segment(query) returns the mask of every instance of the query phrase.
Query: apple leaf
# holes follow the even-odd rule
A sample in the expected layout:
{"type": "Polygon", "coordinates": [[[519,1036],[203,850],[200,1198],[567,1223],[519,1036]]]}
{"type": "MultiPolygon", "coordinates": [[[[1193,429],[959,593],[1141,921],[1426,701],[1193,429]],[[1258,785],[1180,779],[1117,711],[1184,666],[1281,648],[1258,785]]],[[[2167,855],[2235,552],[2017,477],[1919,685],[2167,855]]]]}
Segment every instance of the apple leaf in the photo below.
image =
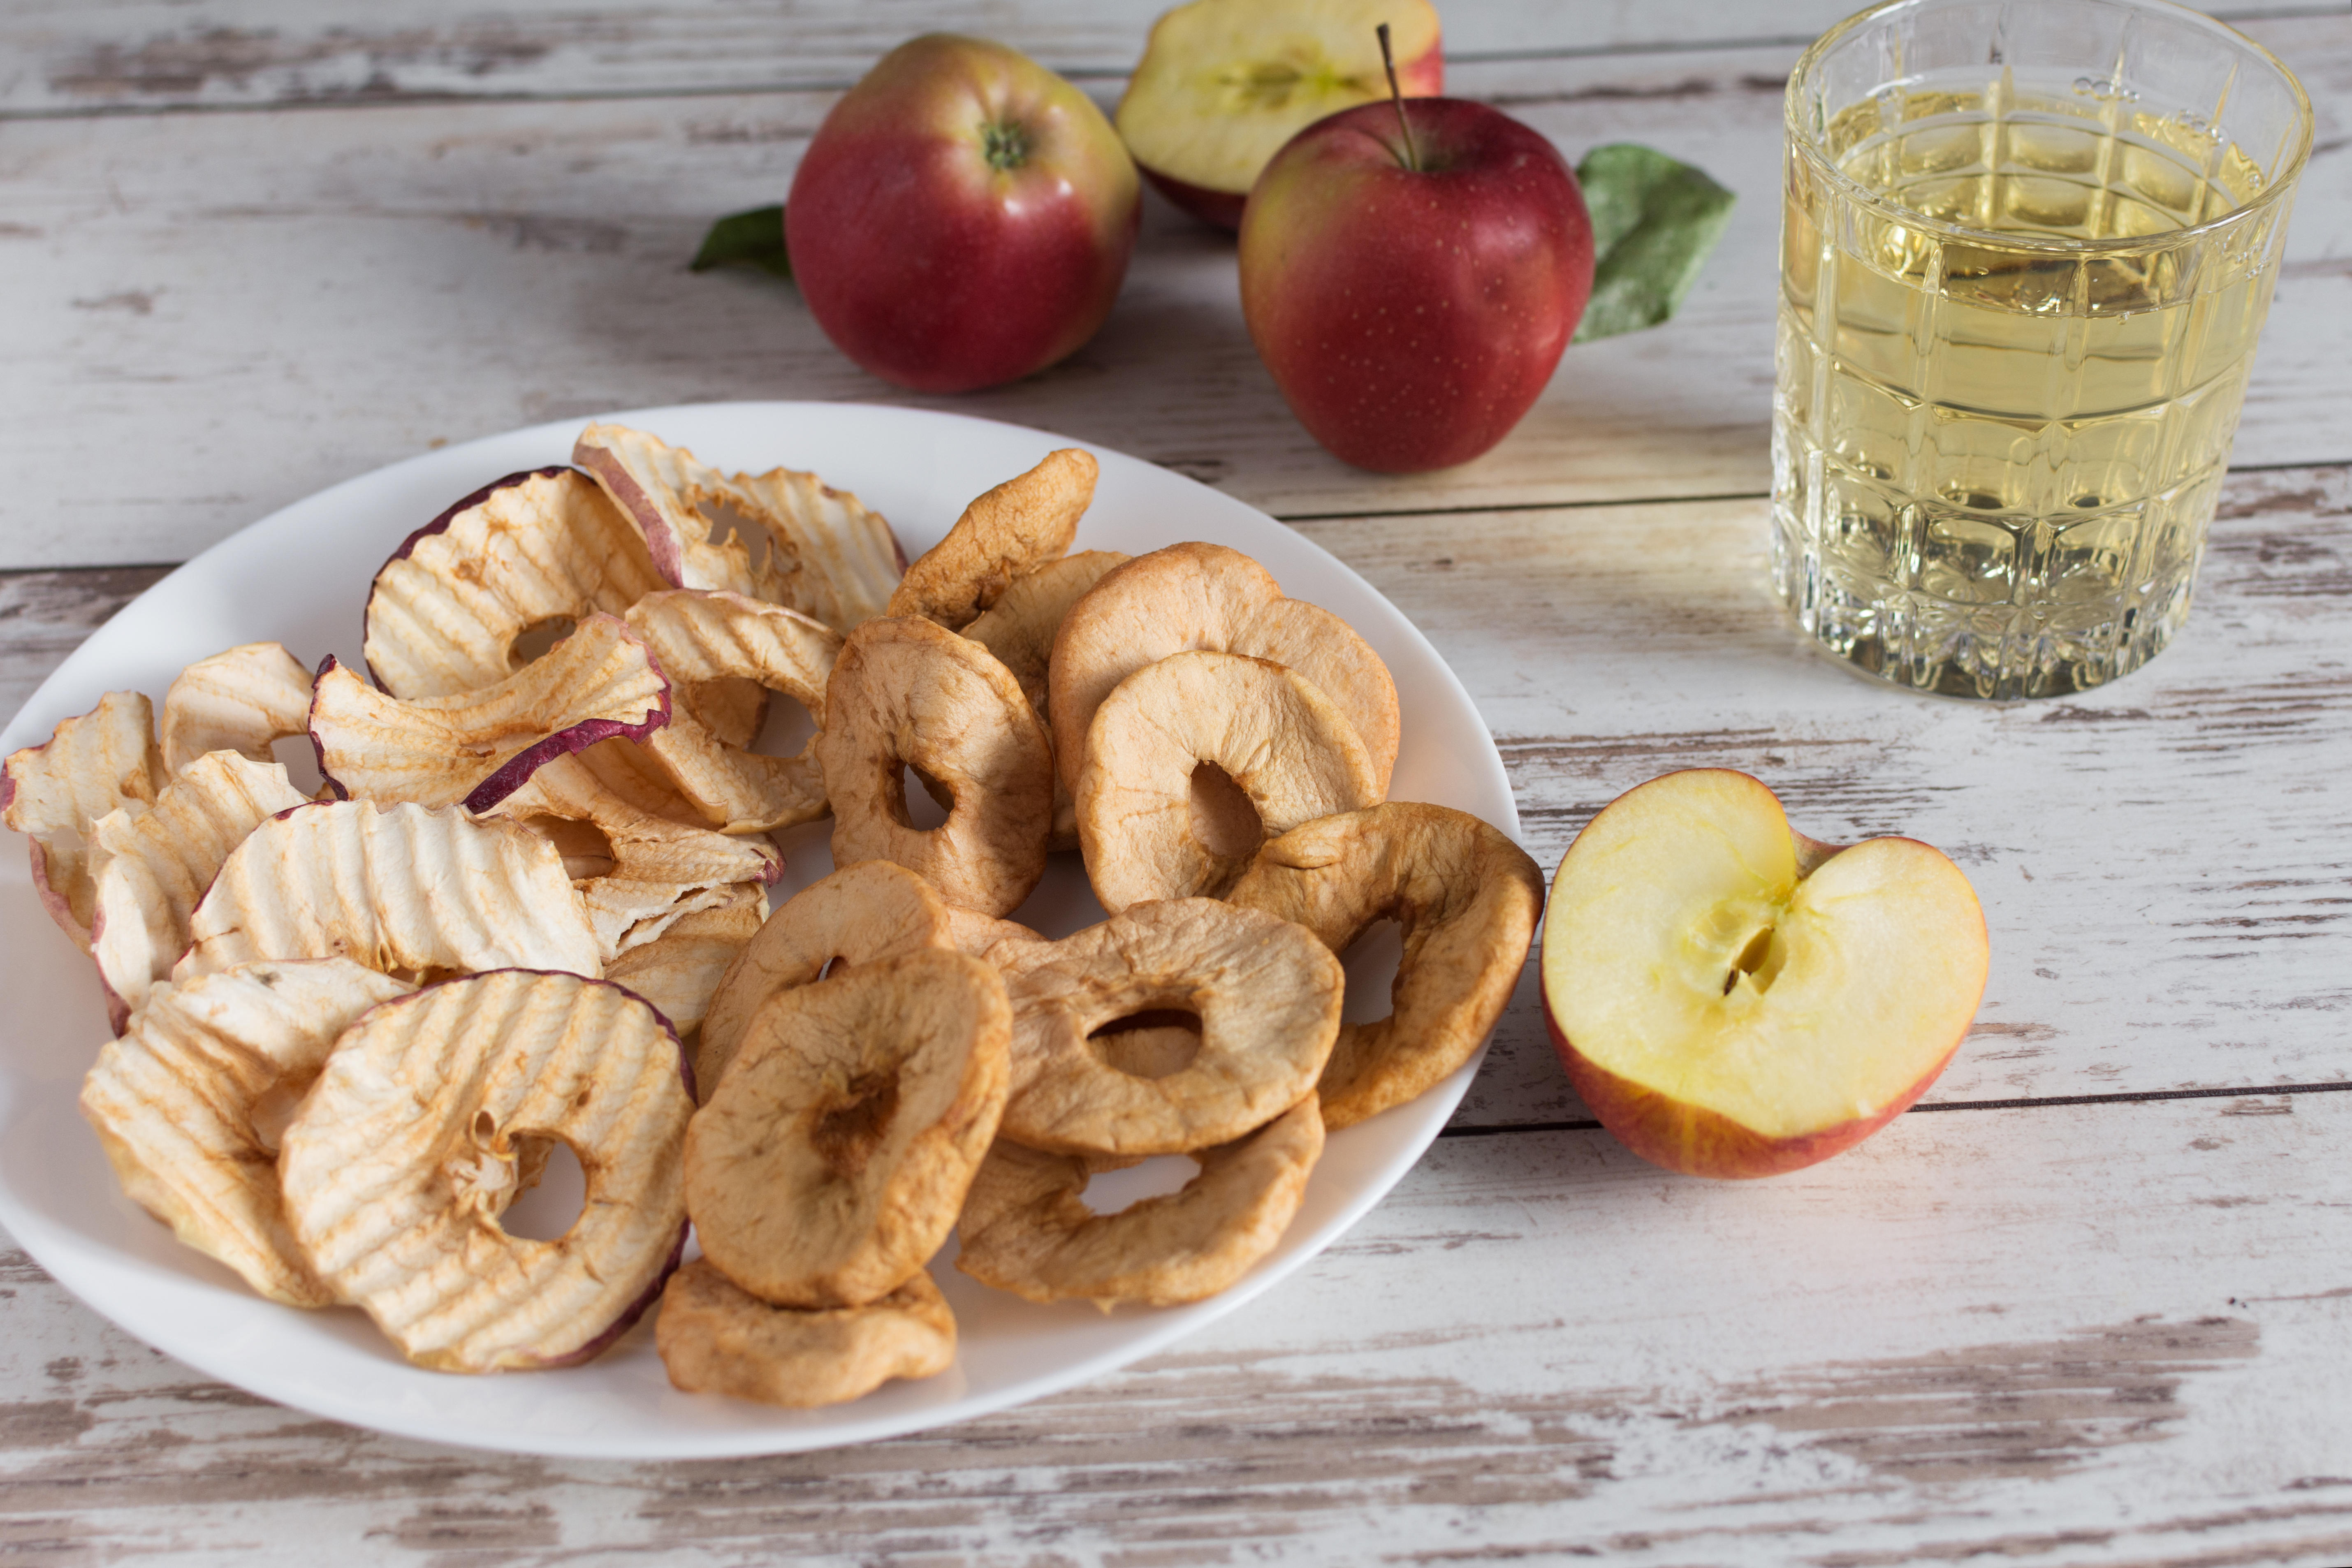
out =
{"type": "Polygon", "coordinates": [[[1658,325],[1672,317],[1727,225],[1736,196],[1699,170],[1648,147],[1620,142],[1592,149],[1575,171],[1594,230],[1596,265],[1592,292],[1573,340],[1580,342],[1658,325]]]}
{"type": "Polygon", "coordinates": [[[688,268],[698,273],[725,265],[748,265],[788,279],[793,276],[784,243],[783,207],[772,205],[724,216],[713,224],[688,268]]]}

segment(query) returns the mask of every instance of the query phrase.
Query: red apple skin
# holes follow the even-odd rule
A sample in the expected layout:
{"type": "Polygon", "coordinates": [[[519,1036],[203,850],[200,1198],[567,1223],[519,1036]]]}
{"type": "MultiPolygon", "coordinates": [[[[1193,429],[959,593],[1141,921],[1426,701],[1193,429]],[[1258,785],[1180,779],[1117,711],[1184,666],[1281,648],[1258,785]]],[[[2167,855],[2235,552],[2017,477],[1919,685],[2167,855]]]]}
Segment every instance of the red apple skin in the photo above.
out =
{"type": "Polygon", "coordinates": [[[786,247],[794,279],[815,321],[838,348],[872,374],[920,392],[963,392],[1017,379],[1066,357],[1094,335],[1113,305],[1130,257],[1139,214],[1139,181],[1123,143],[1097,107],[1067,81],[1001,44],[929,34],[893,49],[831,110],[802,160],[786,202],[786,247]],[[1014,167],[992,167],[984,131],[1016,126],[1028,149],[1014,167]]]}
{"type": "Polygon", "coordinates": [[[1422,168],[1409,166],[1393,102],[1364,103],[1308,126],[1280,151],[1251,191],[1238,247],[1244,312],[1255,344],[1295,414],[1317,440],[1346,462],[1379,472],[1418,472],[1464,463],[1491,448],[1517,423],[1546,385],[1591,296],[1594,257],[1591,223],[1570,165],[1540,133],[1490,107],[1467,100],[1431,97],[1407,104],[1422,168]]]}
{"type": "Polygon", "coordinates": [[[1937,1079],[1958,1051],[1959,1037],[1906,1093],[1870,1117],[1854,1119],[1801,1137],[1776,1140],[1717,1112],[1671,1099],[1608,1071],[1585,1058],[1561,1031],[1546,995],[1543,1005],[1548,1034],[1575,1090],[1602,1126],[1635,1154],[1671,1172],[1720,1179],[1750,1179],[1783,1173],[1822,1162],[1857,1144],[1912,1106],[1937,1079]]]}
{"type": "MultiPolygon", "coordinates": [[[[1184,182],[1146,165],[1138,164],[1143,175],[1170,203],[1210,226],[1234,233],[1239,230],[1249,193],[1213,189],[1184,182]]],[[[1408,98],[1433,98],[1443,93],[1444,70],[1442,34],[1427,53],[1413,61],[1400,63],[1397,68],[1400,91],[1408,98]]]]}

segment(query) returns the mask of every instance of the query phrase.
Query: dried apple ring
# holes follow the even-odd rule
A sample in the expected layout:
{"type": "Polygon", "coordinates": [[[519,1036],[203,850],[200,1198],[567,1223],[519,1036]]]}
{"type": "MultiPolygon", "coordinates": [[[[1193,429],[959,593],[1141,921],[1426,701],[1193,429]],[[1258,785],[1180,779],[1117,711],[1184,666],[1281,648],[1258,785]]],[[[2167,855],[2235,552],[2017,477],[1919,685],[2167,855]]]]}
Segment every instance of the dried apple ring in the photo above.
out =
{"type": "Polygon", "coordinates": [[[289,1226],[316,1273],[344,1299],[362,1307],[412,1363],[438,1370],[474,1373],[573,1364],[597,1355],[650,1306],[683,1252],[687,1219],[678,1154],[694,1109],[682,1047],[658,1013],[622,987],[574,975],[509,969],[448,981],[373,1010],[341,1037],[286,1133],[278,1163],[289,1226]],[[571,1147],[585,1176],[585,1204],[572,1228],[553,1242],[510,1236],[497,1218],[521,1182],[529,1147],[555,1142],[571,1147]]]}
{"type": "Polygon", "coordinates": [[[1543,901],[1543,879],[1534,861],[1506,836],[1474,816],[1429,804],[1389,803],[1309,823],[1269,842],[1228,897],[1233,905],[1260,910],[1310,929],[1336,953],[1343,953],[1378,921],[1393,918],[1402,929],[1403,954],[1391,987],[1392,1013],[1373,1023],[1343,1025],[1320,1081],[1322,1115],[1334,1131],[1412,1099],[1450,1075],[1474,1056],[1507,1005],[1521,974],[1543,901]]]}
{"type": "Polygon", "coordinates": [[[591,615],[544,656],[493,686],[455,695],[404,701],[371,688],[331,656],[323,662],[315,683],[309,729],[322,774],[338,795],[488,810],[520,785],[542,763],[617,736],[638,739],[667,723],[672,710],[670,686],[645,642],[616,616],[591,615]]]}
{"type": "Polygon", "coordinates": [[[578,622],[597,612],[618,615],[643,595],[664,585],[635,529],[588,477],[564,466],[510,474],[460,500],[403,542],[372,582],[363,625],[363,653],[367,668],[385,691],[406,700],[457,695],[496,685],[523,668],[517,639],[549,622],[578,622]]]}
{"type": "Polygon", "coordinates": [[[1339,1027],[1345,973],[1336,957],[1308,931],[1255,910],[1238,910],[1205,898],[1140,904],[1060,942],[1003,945],[991,952],[1003,972],[1013,1007],[1013,1088],[1001,1131],[1013,1141],[1048,1152],[1117,1156],[1182,1152],[1233,1140],[1263,1124],[1311,1092],[1339,1027]],[[1180,1070],[1154,1078],[1121,1071],[1092,1036],[1106,1025],[1160,1009],[1197,1015],[1202,1037],[1197,1055],[1180,1070]]]}
{"type": "Polygon", "coordinates": [[[688,1201],[705,1255],[738,1286],[778,1306],[856,1306],[885,1295],[921,1269],[952,1227],[968,1185],[995,1131],[1006,1094],[1011,1014],[1003,981],[989,965],[961,952],[929,950],[871,962],[774,998],[759,1011],[733,1064],[691,1124],[683,1162],[688,1201]]]}
{"type": "Polygon", "coordinates": [[[825,692],[824,729],[814,743],[835,817],[831,847],[837,866],[886,858],[924,876],[952,903],[1001,917],[1024,901],[1045,872],[1053,803],[1053,763],[1046,734],[1012,674],[982,647],[926,620],[896,617],[867,622],[846,638],[825,692]],[[945,824],[927,831],[910,826],[904,805],[903,771],[911,766],[943,789],[952,800],[945,824]]]}
{"type": "Polygon", "coordinates": [[[1211,651],[1177,654],[1135,672],[1097,710],[1075,795],[1081,848],[1090,881],[1103,906],[1113,912],[1147,900],[1223,895],[1241,875],[1264,839],[1322,816],[1370,805],[1381,797],[1377,777],[1354,730],[1320,689],[1293,671],[1265,660],[1211,651]],[[1255,822],[1237,812],[1221,822],[1202,810],[1197,777],[1205,763],[1223,771],[1255,811],[1255,822]]]}
{"type": "Polygon", "coordinates": [[[1322,690],[1347,718],[1373,764],[1378,799],[1385,796],[1401,735],[1394,682],[1375,650],[1339,616],[1311,604],[1284,597],[1275,578],[1251,558],[1224,547],[1194,541],[1139,556],[1109,573],[1068,610],[1057,633],[1052,658],[1050,718],[1061,743],[1056,759],[1066,784],[1075,795],[1095,711],[1126,678],[1151,663],[1185,649],[1220,651],[1264,658],[1293,669],[1322,690]]]}
{"type": "Polygon", "coordinates": [[[697,1064],[698,1095],[707,1102],[731,1063],[754,1014],[770,997],[816,982],[837,959],[845,967],[926,949],[957,947],[950,934],[948,905],[924,879],[889,861],[867,861],[835,872],[795,894],[772,912],[722,977],[705,1016],[697,1064]]]}
{"type": "Polygon", "coordinates": [[[340,1035],[365,1011],[412,988],[341,959],[255,963],[176,986],[159,986],[126,1037],[103,1047],[79,1100],[126,1194],[171,1226],[179,1240],[226,1265],[266,1298],[305,1308],[332,1304],[337,1295],[309,1267],[287,1226],[276,1162],[285,1119],[321,1068],[340,1035]]]}
{"type": "Polygon", "coordinates": [[[598,943],[555,847],[516,823],[404,804],[383,807],[363,801],[306,803],[263,822],[231,851],[189,920],[191,947],[173,968],[175,982],[263,958],[348,957],[379,972],[416,978],[508,967],[566,970],[590,977],[602,974],[598,943]]]}
{"type": "Polygon", "coordinates": [[[1124,1301],[1162,1306],[1202,1300],[1226,1289],[1274,1247],[1296,1214],[1325,1139],[1316,1098],[1310,1094],[1253,1135],[1195,1154],[1201,1172],[1177,1194],[1140,1200],[1115,1215],[1097,1215],[1081,1197],[1098,1163],[1083,1156],[1050,1154],[1004,1142],[995,1146],[972,1184],[961,1221],[960,1270],[986,1284],[1039,1303],[1081,1299],[1107,1308],[1124,1301]]]}
{"type": "Polygon", "coordinates": [[[789,1408],[814,1408],[851,1401],[894,1379],[923,1379],[945,1371],[954,1361],[957,1331],[952,1314],[928,1270],[918,1270],[894,1290],[861,1307],[801,1310],[770,1304],[737,1287],[706,1259],[696,1259],[674,1273],[665,1289],[656,1331],[658,1349],[673,1385],[688,1393],[711,1392],[789,1408]]]}
{"type": "Polygon", "coordinates": [[[89,860],[88,836],[96,820],[130,803],[152,803],[168,777],[155,741],[151,701],[136,691],[107,692],[90,712],[60,721],[48,742],[14,752],[0,767],[0,824],[29,837],[33,883],[41,904],[56,923],[86,952],[90,947],[95,893],[93,868],[89,860]]]}
{"type": "Polygon", "coordinates": [[[132,802],[94,823],[89,837],[96,870],[91,947],[117,1034],[190,945],[189,919],[229,854],[255,827],[279,812],[306,803],[279,764],[251,762],[232,751],[207,752],[165,784],[151,806],[132,802]]]}
{"type": "Polygon", "coordinates": [[[814,475],[779,468],[761,475],[723,475],[696,460],[692,453],[626,427],[595,423],[582,432],[572,455],[638,528],[656,569],[670,586],[737,592],[809,614],[843,635],[883,609],[906,567],[904,553],[885,520],[849,493],[824,486],[814,475]],[[716,543],[711,537],[721,511],[761,526],[769,542],[763,560],[754,564],[747,542],[730,532],[716,543]]]}
{"type": "Polygon", "coordinates": [[[960,631],[997,601],[1014,579],[1066,554],[1094,492],[1100,467],[1093,455],[1076,447],[1055,450],[1033,468],[985,492],[970,503],[941,542],[911,564],[891,595],[885,613],[891,616],[918,616],[960,631]]]}
{"type": "Polygon", "coordinates": [[[213,751],[232,751],[255,763],[269,763],[275,741],[306,734],[312,693],[312,674],[278,643],[264,642],[233,647],[185,667],[167,689],[160,724],[163,762],[168,772],[176,775],[213,751]]]}
{"type": "MultiPolygon", "coordinates": [[[[626,621],[645,638],[667,679],[691,690],[734,679],[748,679],[802,702],[820,728],[824,721],[825,684],[841,647],[842,637],[821,622],[793,610],[730,593],[678,590],[651,595],[628,609],[626,621]]],[[[762,755],[727,742],[691,712],[680,712],[641,742],[681,792],[714,825],[730,833],[753,833],[814,820],[827,810],[824,782],[812,746],[791,759],[762,755]]]]}
{"type": "MultiPolygon", "coordinates": [[[[1110,570],[1131,558],[1118,552],[1087,552],[1054,561],[1013,580],[991,607],[961,630],[963,635],[987,647],[1013,673],[1053,740],[1048,716],[1050,657],[1055,637],[1068,608],[1110,570]]],[[[1054,827],[1049,847],[1055,850],[1077,848],[1075,809],[1068,786],[1056,768],[1054,827]]]]}

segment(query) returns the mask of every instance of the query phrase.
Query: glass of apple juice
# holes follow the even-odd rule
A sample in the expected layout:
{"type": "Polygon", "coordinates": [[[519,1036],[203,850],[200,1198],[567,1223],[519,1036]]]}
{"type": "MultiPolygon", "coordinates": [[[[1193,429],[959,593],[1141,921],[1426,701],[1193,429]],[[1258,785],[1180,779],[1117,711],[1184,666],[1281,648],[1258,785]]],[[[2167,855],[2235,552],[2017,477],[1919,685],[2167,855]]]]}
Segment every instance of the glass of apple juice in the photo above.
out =
{"type": "Polygon", "coordinates": [[[2003,700],[2078,691],[2131,671],[2162,647],[2184,619],[2281,255],[2294,183],[2312,144],[2312,109],[2294,76],[2252,40],[2167,0],[1895,0],[1853,17],[1811,46],[1789,81],[1773,453],[1773,553],[1776,585],[1807,633],[1854,668],[1912,689],[2003,700]]]}

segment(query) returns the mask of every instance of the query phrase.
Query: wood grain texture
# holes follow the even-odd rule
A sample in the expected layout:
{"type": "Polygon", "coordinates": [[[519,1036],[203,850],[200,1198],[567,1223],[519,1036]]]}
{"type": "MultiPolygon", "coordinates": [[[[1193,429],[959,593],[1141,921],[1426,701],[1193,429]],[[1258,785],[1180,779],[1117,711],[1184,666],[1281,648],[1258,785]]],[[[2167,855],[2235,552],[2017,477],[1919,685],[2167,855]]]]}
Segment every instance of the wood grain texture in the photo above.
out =
{"type": "MultiPolygon", "coordinates": [[[[1066,363],[1014,385],[953,400],[907,396],[857,371],[825,343],[788,286],[753,275],[689,277],[681,268],[712,215],[777,199],[830,97],[806,91],[604,101],[420,104],[304,110],[298,136],[271,114],[22,121],[0,142],[0,251],[18,307],[0,317],[0,356],[46,372],[0,383],[0,449],[18,484],[0,567],[178,559],[302,495],[440,442],[625,406],[721,398],[851,398],[951,408],[1092,438],[1169,466],[1288,517],[1755,493],[1766,488],[1776,252],[1780,83],[1795,50],[1783,47],[1464,65],[1457,90],[1506,103],[1573,154],[1605,140],[1643,140],[1709,169],[1743,196],[1723,246],[1675,323],[1574,349],[1524,425],[1484,459],[1436,476],[1381,478],[1349,469],[1317,448],[1285,409],[1242,327],[1231,244],[1153,201],[1126,289],[1101,335],[1066,363]]],[[[2352,458],[2352,406],[2341,395],[2341,366],[2352,361],[2352,153],[2335,117],[2352,98],[2352,15],[2252,25],[2300,67],[2329,119],[2306,181],[2238,445],[2240,463],[2275,466],[2352,458]]],[[[779,455],[823,471],[822,453],[779,455]]]]}
{"type": "MultiPolygon", "coordinates": [[[[917,7],[843,0],[792,0],[760,6],[719,0],[538,0],[469,10],[432,0],[397,0],[345,12],[289,0],[105,0],[77,5],[50,0],[0,11],[0,56],[16,68],[0,79],[0,116],[497,97],[561,97],[846,86],[883,52],[918,31],[944,30],[994,37],[1066,73],[1122,76],[1133,67],[1163,0],[1032,0],[1016,7],[983,0],[944,0],[917,7]]],[[[1458,0],[1444,11],[1448,54],[1601,53],[1706,40],[1806,41],[1850,12],[1852,0],[1458,0]]],[[[2324,12],[2324,4],[2209,5],[2212,15],[2242,17],[2324,12]]]]}
{"type": "Polygon", "coordinates": [[[2334,1153],[2352,1129],[2352,1096],[1912,1117],[1845,1159],[1766,1184],[1709,1184],[1658,1173],[1595,1132],[1445,1140],[1376,1213],[1300,1277],[1173,1352],[1080,1390],[962,1426],[832,1453],[708,1463],[602,1464],[468,1455],[317,1423],[192,1376],[94,1320],[19,1258],[0,1258],[12,1332],[0,1348],[0,1543],[26,1562],[90,1563],[152,1554],[200,1564],[352,1562],[448,1565],[692,1563],[1156,1563],[1564,1561],[1874,1564],[1990,1559],[2032,1565],[2335,1562],[2352,1551],[2352,1373],[2339,1349],[2352,1321],[2352,1173],[2334,1153]]]}

